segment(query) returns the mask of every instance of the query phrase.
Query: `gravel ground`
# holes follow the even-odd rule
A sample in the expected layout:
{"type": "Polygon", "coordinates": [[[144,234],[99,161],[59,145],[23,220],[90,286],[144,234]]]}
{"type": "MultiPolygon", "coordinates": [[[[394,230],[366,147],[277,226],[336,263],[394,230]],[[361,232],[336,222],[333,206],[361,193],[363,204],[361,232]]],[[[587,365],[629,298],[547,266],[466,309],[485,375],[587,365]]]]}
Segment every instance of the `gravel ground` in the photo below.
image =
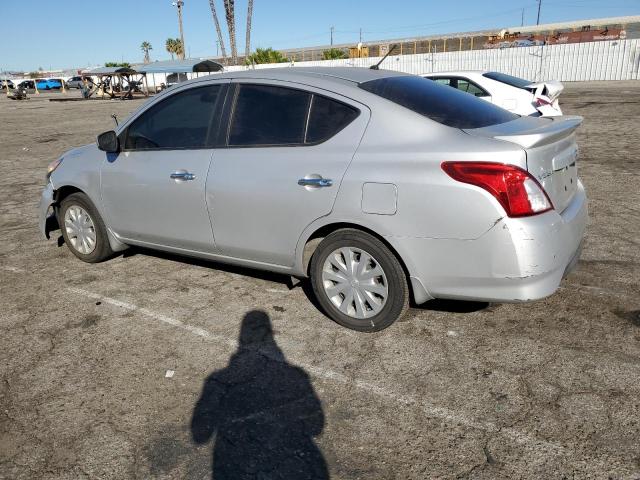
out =
{"type": "Polygon", "coordinates": [[[640,478],[640,175],[639,144],[640,82],[568,84],[562,99],[565,112],[586,117],[578,135],[581,149],[580,173],[590,198],[590,221],[582,260],[555,295],[538,303],[511,305],[435,301],[410,310],[405,320],[378,334],[359,334],[341,328],[324,317],[309,300],[306,286],[290,288],[286,277],[138,250],[91,266],[76,260],[65,247],[41,238],[37,226],[37,206],[47,164],[69,148],[89,142],[112,125],[111,112],[123,117],[141,105],[141,101],[49,102],[47,93],[20,103],[1,98],[0,161],[1,168],[0,238],[0,479],[157,478],[251,478],[418,479],[429,478],[640,478]]]}

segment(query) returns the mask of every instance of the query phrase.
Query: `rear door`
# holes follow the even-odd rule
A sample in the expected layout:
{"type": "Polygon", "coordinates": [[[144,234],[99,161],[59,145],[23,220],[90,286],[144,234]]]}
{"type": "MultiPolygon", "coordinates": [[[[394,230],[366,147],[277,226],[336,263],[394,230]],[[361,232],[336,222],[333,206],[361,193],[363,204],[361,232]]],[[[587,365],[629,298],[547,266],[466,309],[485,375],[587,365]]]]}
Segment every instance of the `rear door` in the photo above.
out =
{"type": "Polygon", "coordinates": [[[108,156],[102,168],[101,179],[103,202],[110,225],[118,235],[130,240],[156,245],[196,251],[210,252],[214,250],[214,242],[205,197],[205,186],[219,124],[219,113],[226,91],[225,83],[214,83],[179,89],[153,105],[134,119],[120,135],[123,151],[116,155],[108,156]]]}
{"type": "Polygon", "coordinates": [[[224,255],[272,264],[289,266],[293,265],[297,241],[305,228],[316,219],[331,212],[343,176],[363,135],[369,116],[367,108],[346,98],[331,95],[313,88],[285,82],[255,80],[250,83],[236,83],[226,141],[227,147],[216,152],[207,183],[207,196],[217,248],[224,255]]]}

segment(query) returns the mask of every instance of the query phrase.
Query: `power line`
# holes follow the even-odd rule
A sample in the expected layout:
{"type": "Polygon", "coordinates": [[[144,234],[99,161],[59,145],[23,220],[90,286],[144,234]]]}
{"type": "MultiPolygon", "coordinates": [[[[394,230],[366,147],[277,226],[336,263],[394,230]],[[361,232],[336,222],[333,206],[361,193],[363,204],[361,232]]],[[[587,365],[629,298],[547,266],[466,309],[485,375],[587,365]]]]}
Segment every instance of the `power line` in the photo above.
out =
{"type": "MultiPolygon", "coordinates": [[[[523,6],[517,8],[490,13],[486,13],[482,15],[464,18],[458,18],[425,24],[400,26],[391,28],[368,30],[363,31],[366,33],[386,33],[405,30],[413,30],[422,29],[426,27],[430,27],[450,24],[453,23],[468,21],[481,19],[485,19],[489,16],[493,17],[498,16],[503,16],[511,14],[515,12],[520,12],[523,6]]],[[[524,5],[525,8],[536,5],[536,3],[532,4],[530,3],[524,5]]]]}

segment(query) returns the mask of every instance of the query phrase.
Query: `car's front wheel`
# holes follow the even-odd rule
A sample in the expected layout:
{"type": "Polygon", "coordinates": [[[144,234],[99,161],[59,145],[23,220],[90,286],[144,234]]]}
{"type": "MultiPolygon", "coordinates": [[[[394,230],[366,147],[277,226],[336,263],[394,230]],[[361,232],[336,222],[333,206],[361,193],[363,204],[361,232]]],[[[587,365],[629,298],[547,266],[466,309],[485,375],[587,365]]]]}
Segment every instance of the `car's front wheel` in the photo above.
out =
{"type": "Polygon", "coordinates": [[[105,225],[97,210],[89,198],[83,193],[74,193],[63,199],[59,207],[58,218],[65,243],[74,255],[83,261],[90,263],[96,263],[104,260],[111,256],[113,252],[110,246],[105,225]]]}
{"type": "Polygon", "coordinates": [[[355,229],[343,229],[330,234],[319,244],[311,259],[310,272],[312,286],[315,296],[327,315],[341,325],[354,330],[366,332],[378,331],[388,327],[405,313],[409,305],[409,290],[405,273],[397,258],[383,242],[371,235],[355,229]]]}

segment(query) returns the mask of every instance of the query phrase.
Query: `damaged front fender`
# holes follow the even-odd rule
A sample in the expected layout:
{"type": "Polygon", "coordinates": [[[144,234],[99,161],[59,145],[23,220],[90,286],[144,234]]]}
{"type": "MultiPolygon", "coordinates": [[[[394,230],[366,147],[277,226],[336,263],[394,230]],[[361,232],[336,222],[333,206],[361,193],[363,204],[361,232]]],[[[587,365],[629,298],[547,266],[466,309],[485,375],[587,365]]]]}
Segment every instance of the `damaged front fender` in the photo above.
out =
{"type": "Polygon", "coordinates": [[[54,193],[53,186],[49,181],[42,193],[39,206],[39,228],[42,234],[46,239],[50,238],[49,232],[59,229],[57,218],[53,207],[54,201],[54,193]]]}

